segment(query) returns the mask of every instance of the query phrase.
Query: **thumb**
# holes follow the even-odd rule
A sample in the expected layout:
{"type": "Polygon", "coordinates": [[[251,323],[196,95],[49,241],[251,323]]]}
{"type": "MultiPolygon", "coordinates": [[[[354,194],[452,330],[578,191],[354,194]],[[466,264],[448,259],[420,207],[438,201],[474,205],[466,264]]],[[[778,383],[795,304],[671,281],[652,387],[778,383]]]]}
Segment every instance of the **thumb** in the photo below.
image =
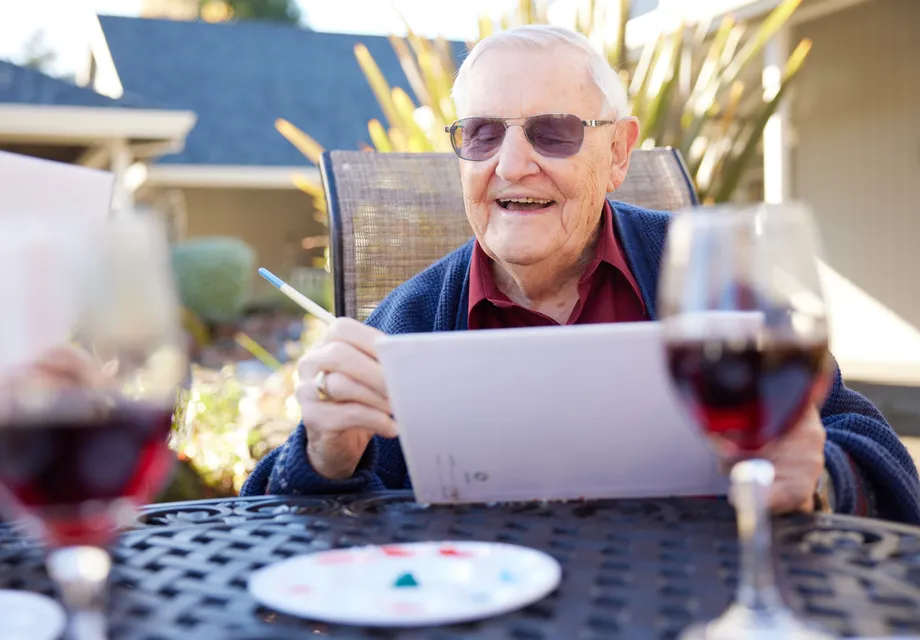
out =
{"type": "Polygon", "coordinates": [[[834,376],[829,372],[825,372],[818,377],[813,385],[811,396],[811,403],[820,410],[824,404],[833,386],[834,376]]]}
{"type": "Polygon", "coordinates": [[[774,483],[771,487],[768,502],[768,507],[771,513],[780,514],[797,512],[802,513],[810,513],[814,511],[814,502],[813,497],[809,495],[808,498],[803,500],[797,493],[794,486],[792,486],[787,482],[781,480],[774,483]]]}

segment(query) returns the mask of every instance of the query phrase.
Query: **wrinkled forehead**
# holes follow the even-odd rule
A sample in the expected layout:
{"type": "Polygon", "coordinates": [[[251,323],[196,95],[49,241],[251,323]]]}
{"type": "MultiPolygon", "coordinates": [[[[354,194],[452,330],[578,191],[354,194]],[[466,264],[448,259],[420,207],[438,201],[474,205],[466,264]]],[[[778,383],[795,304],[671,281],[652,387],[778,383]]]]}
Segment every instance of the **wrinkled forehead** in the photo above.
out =
{"type": "Polygon", "coordinates": [[[543,113],[572,113],[584,119],[598,118],[602,115],[603,97],[601,91],[591,77],[587,55],[570,47],[560,46],[542,50],[534,50],[525,46],[503,47],[485,51],[468,71],[463,91],[457,105],[460,117],[477,116],[518,117],[543,113]]]}

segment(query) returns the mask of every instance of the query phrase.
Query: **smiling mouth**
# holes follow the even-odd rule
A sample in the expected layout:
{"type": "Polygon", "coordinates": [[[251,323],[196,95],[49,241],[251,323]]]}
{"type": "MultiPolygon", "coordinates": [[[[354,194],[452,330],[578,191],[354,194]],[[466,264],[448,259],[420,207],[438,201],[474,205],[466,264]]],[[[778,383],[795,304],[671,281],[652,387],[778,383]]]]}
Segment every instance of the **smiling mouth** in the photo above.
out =
{"type": "Polygon", "coordinates": [[[511,198],[507,199],[498,199],[497,204],[505,210],[526,212],[527,211],[536,211],[550,207],[556,201],[537,198],[511,198]]]}

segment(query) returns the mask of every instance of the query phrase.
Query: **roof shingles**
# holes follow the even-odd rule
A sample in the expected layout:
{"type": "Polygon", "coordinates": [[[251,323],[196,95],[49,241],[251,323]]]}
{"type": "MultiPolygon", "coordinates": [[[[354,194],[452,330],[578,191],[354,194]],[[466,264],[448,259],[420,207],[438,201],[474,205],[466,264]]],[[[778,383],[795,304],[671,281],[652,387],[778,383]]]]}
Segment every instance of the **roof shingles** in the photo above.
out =
{"type": "MultiPolygon", "coordinates": [[[[386,37],[322,33],[286,25],[255,22],[220,24],[104,16],[98,17],[125,91],[140,94],[172,107],[196,111],[199,121],[188,137],[183,152],[160,160],[164,163],[281,166],[302,165],[308,161],[274,129],[276,118],[287,118],[328,149],[355,149],[368,140],[367,121],[384,117],[354,56],[354,46],[361,41],[369,50],[389,82],[413,93],[386,37]]],[[[453,43],[455,55],[459,61],[465,46],[453,43]]]]}
{"type": "Polygon", "coordinates": [[[132,96],[115,100],[94,91],[48,75],[38,70],[21,66],[0,59],[0,103],[29,105],[125,108],[157,108],[154,104],[143,99],[132,96]]]}

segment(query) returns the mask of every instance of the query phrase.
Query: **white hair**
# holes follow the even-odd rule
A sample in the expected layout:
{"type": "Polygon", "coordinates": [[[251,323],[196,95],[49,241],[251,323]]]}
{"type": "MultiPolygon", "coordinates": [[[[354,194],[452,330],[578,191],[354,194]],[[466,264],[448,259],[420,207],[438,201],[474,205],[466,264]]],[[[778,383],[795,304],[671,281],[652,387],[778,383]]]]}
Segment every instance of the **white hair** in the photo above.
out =
{"type": "Polygon", "coordinates": [[[618,118],[628,114],[628,104],[626,91],[616,71],[612,68],[603,54],[599,52],[583,34],[570,29],[552,25],[524,25],[501,31],[485,38],[475,45],[458,70],[451,92],[451,96],[459,113],[463,113],[467,78],[472,67],[483,53],[493,48],[527,48],[538,52],[547,51],[559,46],[568,46],[584,54],[590,76],[600,91],[604,99],[602,117],[612,113],[618,118]]]}

